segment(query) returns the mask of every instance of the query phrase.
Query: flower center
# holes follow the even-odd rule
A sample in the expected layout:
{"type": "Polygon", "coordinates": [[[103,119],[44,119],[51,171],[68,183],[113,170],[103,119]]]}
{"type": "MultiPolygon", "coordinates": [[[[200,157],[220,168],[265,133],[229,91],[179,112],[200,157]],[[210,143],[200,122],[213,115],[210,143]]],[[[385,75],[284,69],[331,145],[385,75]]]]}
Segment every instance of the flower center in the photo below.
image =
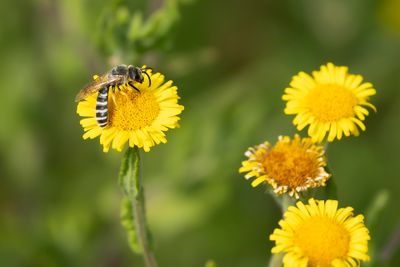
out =
{"type": "Polygon", "coordinates": [[[159,114],[160,110],[160,107],[155,97],[151,92],[147,91],[138,92],[133,89],[129,90],[124,89],[121,91],[117,90],[113,94],[110,89],[109,106],[109,125],[121,130],[128,131],[136,130],[150,125],[159,114]]]}
{"type": "Polygon", "coordinates": [[[315,267],[315,266],[326,267],[331,266],[331,262],[336,259],[344,260],[346,258],[349,248],[350,236],[348,231],[343,226],[338,224],[331,219],[324,217],[312,217],[302,223],[294,233],[294,244],[302,250],[305,255],[309,259],[308,266],[315,267]]]}
{"type": "Polygon", "coordinates": [[[357,103],[357,98],[351,91],[346,88],[342,86],[331,84],[318,84],[314,89],[309,92],[307,97],[308,105],[312,114],[322,121],[327,122],[337,121],[343,118],[348,118],[354,116],[354,107],[357,103]]]}
{"type": "Polygon", "coordinates": [[[278,142],[266,155],[263,162],[263,166],[266,174],[280,185],[285,185],[291,188],[295,188],[299,186],[304,186],[307,179],[318,176],[318,154],[302,146],[300,142],[293,141],[291,142],[278,142]]]}

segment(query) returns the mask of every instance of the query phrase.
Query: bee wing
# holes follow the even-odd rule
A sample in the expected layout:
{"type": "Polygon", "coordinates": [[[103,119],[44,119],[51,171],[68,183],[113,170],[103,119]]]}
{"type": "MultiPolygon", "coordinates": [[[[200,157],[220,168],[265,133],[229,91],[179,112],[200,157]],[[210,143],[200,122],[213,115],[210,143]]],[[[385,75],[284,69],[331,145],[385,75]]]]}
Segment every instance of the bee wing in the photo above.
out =
{"type": "Polygon", "coordinates": [[[125,77],[122,75],[111,75],[107,74],[97,78],[97,79],[88,84],[76,95],[75,100],[77,102],[88,97],[89,96],[96,93],[103,87],[107,87],[118,81],[122,81],[125,77]]]}

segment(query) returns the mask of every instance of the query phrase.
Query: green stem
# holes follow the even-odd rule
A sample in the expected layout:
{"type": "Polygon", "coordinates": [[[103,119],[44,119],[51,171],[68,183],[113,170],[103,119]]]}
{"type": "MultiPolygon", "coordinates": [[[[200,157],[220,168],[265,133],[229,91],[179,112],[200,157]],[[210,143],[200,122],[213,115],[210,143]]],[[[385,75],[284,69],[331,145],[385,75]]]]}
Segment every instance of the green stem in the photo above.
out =
{"type": "MultiPolygon", "coordinates": [[[[285,213],[289,206],[293,205],[295,204],[295,200],[287,194],[283,194],[282,196],[278,197],[275,193],[271,192],[272,195],[281,209],[282,215],[285,213]]],[[[268,265],[268,267],[281,267],[282,263],[283,253],[280,253],[271,255],[268,265]]]]}
{"type": "Polygon", "coordinates": [[[282,262],[283,254],[281,253],[277,254],[273,254],[270,259],[270,263],[269,261],[268,267],[280,267],[282,266],[282,262]]]}
{"type": "Polygon", "coordinates": [[[282,216],[285,213],[289,206],[294,205],[295,203],[294,199],[288,195],[286,194],[285,193],[282,197],[281,208],[282,212],[282,216]]]}
{"type": "Polygon", "coordinates": [[[323,144],[323,148],[326,156],[327,153],[328,147],[329,146],[329,142],[326,140],[324,146],[323,144]]]}
{"type": "Polygon", "coordinates": [[[280,196],[278,196],[271,190],[269,192],[279,207],[280,207],[282,214],[283,215],[289,206],[294,205],[296,201],[293,197],[291,197],[287,194],[286,193],[280,196]]]}
{"type": "Polygon", "coordinates": [[[119,181],[125,195],[129,200],[132,212],[133,227],[136,233],[136,236],[140,251],[143,255],[144,260],[147,267],[156,267],[158,266],[153,252],[150,245],[149,238],[149,233],[145,213],[145,207],[144,188],[141,181],[140,162],[140,157],[138,148],[128,148],[121,165],[120,175],[120,179],[119,181]]]}
{"type": "Polygon", "coordinates": [[[143,255],[145,262],[148,267],[156,267],[157,265],[154,254],[150,247],[149,242],[147,230],[147,222],[145,217],[144,194],[144,189],[141,185],[140,176],[139,174],[139,183],[140,185],[137,197],[131,203],[133,207],[134,217],[133,215],[135,227],[137,230],[139,244],[143,250],[143,255]]]}

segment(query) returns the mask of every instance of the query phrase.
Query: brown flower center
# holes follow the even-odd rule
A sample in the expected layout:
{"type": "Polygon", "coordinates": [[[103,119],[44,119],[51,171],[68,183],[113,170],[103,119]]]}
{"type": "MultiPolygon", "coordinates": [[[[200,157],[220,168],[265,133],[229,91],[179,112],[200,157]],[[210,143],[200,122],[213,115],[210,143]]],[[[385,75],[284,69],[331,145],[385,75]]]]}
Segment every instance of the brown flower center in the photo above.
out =
{"type": "Polygon", "coordinates": [[[319,167],[318,160],[319,156],[316,152],[311,150],[307,147],[304,147],[300,141],[294,140],[293,141],[287,142],[279,141],[265,156],[263,163],[262,163],[266,174],[280,185],[285,185],[291,188],[295,188],[299,186],[303,186],[306,184],[307,178],[313,178],[318,176],[319,167]]]}

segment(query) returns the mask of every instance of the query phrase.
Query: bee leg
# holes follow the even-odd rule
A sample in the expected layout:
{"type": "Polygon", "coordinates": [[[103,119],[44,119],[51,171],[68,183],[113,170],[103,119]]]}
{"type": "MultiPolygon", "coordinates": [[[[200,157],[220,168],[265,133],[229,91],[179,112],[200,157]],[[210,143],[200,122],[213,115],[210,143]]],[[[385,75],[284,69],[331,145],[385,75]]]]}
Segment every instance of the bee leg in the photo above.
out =
{"type": "Polygon", "coordinates": [[[138,92],[140,93],[140,90],[138,88],[134,86],[132,82],[128,82],[128,84],[138,92]]]}
{"type": "Polygon", "coordinates": [[[152,71],[154,69],[150,67],[145,67],[140,69],[143,71],[150,70],[152,71]]]}

